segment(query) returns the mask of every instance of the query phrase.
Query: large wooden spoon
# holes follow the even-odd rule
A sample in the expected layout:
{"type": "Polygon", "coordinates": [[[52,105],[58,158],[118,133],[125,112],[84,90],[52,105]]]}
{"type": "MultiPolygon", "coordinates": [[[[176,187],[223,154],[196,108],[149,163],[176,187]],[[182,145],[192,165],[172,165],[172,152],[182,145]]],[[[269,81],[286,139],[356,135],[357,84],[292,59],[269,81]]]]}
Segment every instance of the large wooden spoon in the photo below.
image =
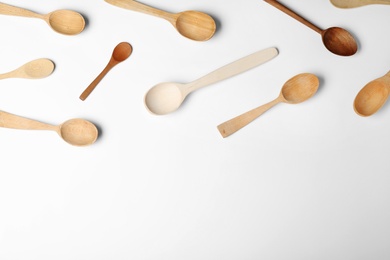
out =
{"type": "Polygon", "coordinates": [[[98,131],[95,125],[90,122],[83,119],[71,119],[65,122],[60,125],[52,125],[29,119],[19,116],[2,111],[0,111],[0,127],[27,130],[49,130],[57,132],[60,137],[69,144],[77,146],[84,146],[92,144],[95,142],[98,136],[98,131]]]}
{"type": "Polygon", "coordinates": [[[29,62],[14,70],[3,74],[0,74],[0,79],[13,78],[17,78],[38,79],[43,78],[48,76],[53,72],[54,68],[54,64],[51,60],[47,59],[38,59],[29,62]]]}
{"type": "Polygon", "coordinates": [[[57,10],[50,13],[44,15],[40,14],[24,9],[6,4],[0,2],[0,14],[19,16],[42,19],[55,31],[62,34],[69,35],[75,35],[80,33],[84,30],[85,24],[85,20],[81,14],[70,10],[57,10]]]}
{"type": "Polygon", "coordinates": [[[217,127],[219,131],[224,138],[234,133],[250,123],[272,107],[281,102],[292,104],[300,103],[308,99],[314,95],[317,91],[319,84],[319,80],[315,75],[307,73],[302,73],[304,74],[299,74],[288,80],[284,85],[278,97],[274,100],[264,105],[260,106],[245,113],[221,124],[217,127]]]}
{"type": "Polygon", "coordinates": [[[353,36],[349,32],[342,28],[338,27],[333,27],[323,30],[313,24],[305,19],[275,0],[263,0],[270,4],[304,24],[315,31],[321,34],[323,43],[328,50],[333,53],[337,55],[346,56],[350,56],[356,53],[358,48],[355,40],[353,36]]]}
{"type": "Polygon", "coordinates": [[[390,92],[390,70],[388,73],[381,77],[370,82],[363,87],[359,92],[356,97],[354,101],[354,109],[357,114],[364,117],[373,115],[375,113],[385,104],[389,96],[390,92]]]}
{"type": "Polygon", "coordinates": [[[173,112],[178,109],[187,96],[190,93],[201,88],[236,75],[243,72],[260,65],[272,59],[278,55],[278,50],[275,48],[269,48],[254,53],[231,63],[208,74],[196,80],[189,83],[183,84],[172,82],[168,82],[157,84],[148,91],[145,96],[145,104],[147,109],[152,113],[158,115],[164,115],[173,112]]]}
{"type": "Polygon", "coordinates": [[[352,8],[359,7],[367,5],[377,4],[390,5],[390,0],[330,0],[333,5],[339,8],[352,8]]]}
{"type": "Polygon", "coordinates": [[[88,86],[80,96],[80,99],[84,101],[91,93],[95,88],[98,84],[104,77],[113,67],[127,59],[131,54],[132,52],[132,47],[129,43],[125,42],[120,42],[114,49],[111,57],[108,63],[101,73],[97,76],[93,82],[88,86]]]}
{"type": "Polygon", "coordinates": [[[177,30],[180,34],[187,38],[198,41],[205,41],[210,39],[214,34],[216,30],[216,26],[215,22],[213,18],[207,14],[201,12],[195,11],[187,11],[175,14],[160,10],[143,4],[133,0],[105,0],[106,2],[116,6],[134,11],[136,11],[155,16],[165,19],[171,23],[177,30]]]}

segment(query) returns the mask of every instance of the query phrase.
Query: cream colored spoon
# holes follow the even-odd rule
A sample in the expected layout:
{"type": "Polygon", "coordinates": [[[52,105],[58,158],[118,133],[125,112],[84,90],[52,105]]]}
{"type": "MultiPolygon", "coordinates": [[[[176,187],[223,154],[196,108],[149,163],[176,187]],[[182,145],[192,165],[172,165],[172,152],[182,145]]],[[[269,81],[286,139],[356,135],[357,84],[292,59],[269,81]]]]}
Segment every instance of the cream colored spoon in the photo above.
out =
{"type": "Polygon", "coordinates": [[[215,22],[213,18],[207,14],[201,12],[195,11],[187,11],[175,14],[160,10],[143,4],[133,0],[105,0],[106,2],[119,7],[134,11],[136,11],[151,15],[165,19],[171,23],[177,30],[180,34],[187,38],[198,41],[205,41],[210,39],[214,34],[216,30],[216,26],[215,22]]]}
{"type": "Polygon", "coordinates": [[[388,73],[381,77],[370,82],[363,87],[359,92],[356,97],[354,101],[354,109],[357,114],[364,117],[373,115],[375,113],[385,104],[390,94],[390,70],[388,73]]]}
{"type": "Polygon", "coordinates": [[[178,109],[188,94],[196,90],[206,86],[228,78],[248,70],[266,62],[278,55],[278,52],[276,48],[269,48],[258,52],[257,52],[240,59],[210,73],[202,78],[186,84],[174,83],[176,82],[161,83],[153,87],[146,93],[144,101],[147,109],[152,113],[158,115],[162,115],[170,113],[178,109]]]}
{"type": "Polygon", "coordinates": [[[0,127],[27,130],[51,130],[56,132],[63,140],[72,145],[79,146],[84,146],[92,144],[95,142],[98,136],[98,131],[95,125],[90,122],[83,119],[71,119],[57,126],[43,123],[12,114],[0,110],[0,127]]]}
{"type": "Polygon", "coordinates": [[[356,42],[353,36],[349,32],[342,28],[338,27],[333,27],[323,30],[313,24],[305,19],[275,0],[263,0],[272,5],[312,29],[321,35],[324,46],[331,52],[337,55],[345,56],[349,56],[354,55],[357,51],[358,47],[356,42]]]}
{"type": "Polygon", "coordinates": [[[38,79],[43,78],[48,76],[53,73],[54,68],[54,64],[51,60],[47,59],[38,59],[29,62],[14,70],[3,74],[0,74],[0,79],[13,78],[17,78],[38,79]]]}
{"type": "Polygon", "coordinates": [[[85,25],[85,21],[82,15],[76,12],[69,10],[57,10],[47,14],[42,15],[22,8],[17,7],[2,3],[0,3],[0,14],[19,16],[42,19],[55,31],[62,34],[67,35],[75,35],[81,33],[84,29],[85,25]]]}
{"type": "Polygon", "coordinates": [[[333,5],[339,8],[352,8],[359,7],[367,5],[377,4],[390,5],[390,0],[330,0],[333,5]]]}
{"type": "Polygon", "coordinates": [[[103,70],[95,79],[84,91],[80,96],[80,99],[84,101],[91,93],[95,88],[98,84],[104,77],[113,67],[127,59],[131,54],[132,52],[132,47],[129,43],[125,42],[120,42],[114,49],[111,57],[110,60],[106,66],[103,70]]]}
{"type": "Polygon", "coordinates": [[[219,131],[224,138],[234,133],[250,123],[271,108],[277,104],[281,102],[292,104],[296,104],[305,101],[314,95],[317,91],[319,84],[319,80],[315,75],[307,73],[302,73],[304,74],[299,74],[288,80],[283,86],[279,96],[274,100],[266,104],[251,110],[243,114],[221,124],[217,127],[219,131]]]}

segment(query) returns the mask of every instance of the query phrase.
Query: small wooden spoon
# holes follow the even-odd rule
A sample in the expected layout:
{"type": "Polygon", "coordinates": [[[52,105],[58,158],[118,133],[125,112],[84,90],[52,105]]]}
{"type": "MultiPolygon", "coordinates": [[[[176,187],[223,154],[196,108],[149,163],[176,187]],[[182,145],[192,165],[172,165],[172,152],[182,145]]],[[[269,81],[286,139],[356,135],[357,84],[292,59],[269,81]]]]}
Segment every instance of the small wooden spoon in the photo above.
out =
{"type": "Polygon", "coordinates": [[[42,19],[55,31],[62,34],[67,35],[75,35],[81,33],[84,29],[85,25],[85,21],[82,15],[76,12],[69,10],[57,10],[47,14],[43,15],[24,9],[6,4],[0,2],[0,14],[19,16],[42,19]]]}
{"type": "Polygon", "coordinates": [[[214,34],[216,30],[216,26],[215,22],[213,18],[207,14],[201,12],[195,11],[187,11],[175,14],[164,11],[145,5],[133,0],[105,0],[106,2],[116,6],[134,11],[136,11],[155,16],[165,19],[171,23],[177,30],[180,34],[187,38],[198,41],[205,41],[210,39],[214,34]]]}
{"type": "Polygon", "coordinates": [[[0,79],[13,78],[17,78],[38,79],[43,78],[49,76],[54,70],[54,64],[51,60],[47,59],[39,59],[28,62],[17,69],[9,72],[8,73],[0,74],[0,79]]]}
{"type": "Polygon", "coordinates": [[[263,0],[289,15],[310,28],[319,33],[322,37],[323,43],[328,50],[333,53],[337,55],[346,56],[350,56],[356,53],[358,48],[355,40],[353,36],[349,32],[342,28],[338,27],[333,27],[323,30],[313,24],[305,19],[286,7],[275,0],[263,0]]]}
{"type": "Polygon", "coordinates": [[[57,132],[60,137],[69,144],[77,146],[84,146],[92,144],[95,142],[98,136],[98,131],[95,125],[90,122],[83,119],[71,119],[58,126],[43,123],[12,114],[0,110],[0,127],[27,130],[51,130],[57,132]]]}
{"type": "Polygon", "coordinates": [[[132,47],[129,43],[125,42],[120,42],[114,49],[110,60],[106,67],[104,69],[97,77],[84,91],[80,96],[80,99],[84,101],[91,93],[95,88],[98,84],[104,77],[113,67],[127,59],[131,54],[132,52],[132,47]]]}
{"type": "Polygon", "coordinates": [[[228,78],[260,65],[272,59],[278,55],[278,50],[275,48],[269,48],[254,53],[229,64],[210,73],[205,76],[187,84],[182,84],[173,82],[161,83],[152,88],[146,93],[144,101],[147,109],[152,113],[158,115],[162,115],[170,113],[178,109],[189,93],[206,86],[228,78]]]}
{"type": "Polygon", "coordinates": [[[354,109],[357,114],[364,117],[373,115],[375,113],[385,104],[389,96],[390,92],[390,70],[388,73],[381,77],[370,82],[363,87],[357,95],[354,101],[354,109]]]}
{"type": "Polygon", "coordinates": [[[333,5],[339,8],[352,8],[359,7],[367,5],[377,4],[390,5],[390,0],[330,0],[333,5]]]}
{"type": "Polygon", "coordinates": [[[219,131],[224,138],[234,133],[242,128],[247,125],[272,107],[281,102],[292,104],[296,104],[305,101],[314,95],[317,91],[319,84],[319,80],[315,75],[307,73],[302,73],[304,74],[299,74],[288,80],[284,85],[281,91],[279,96],[274,100],[266,104],[251,110],[243,114],[221,124],[217,127],[219,131]]]}

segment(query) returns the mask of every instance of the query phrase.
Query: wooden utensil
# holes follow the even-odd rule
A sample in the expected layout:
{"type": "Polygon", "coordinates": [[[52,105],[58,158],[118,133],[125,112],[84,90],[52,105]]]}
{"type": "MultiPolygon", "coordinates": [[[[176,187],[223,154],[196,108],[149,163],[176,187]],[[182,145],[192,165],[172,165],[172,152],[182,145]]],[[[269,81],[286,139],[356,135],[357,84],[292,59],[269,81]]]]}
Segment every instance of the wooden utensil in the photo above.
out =
{"type": "Polygon", "coordinates": [[[266,62],[278,55],[278,52],[276,48],[269,48],[264,50],[254,53],[234,62],[214,71],[199,79],[186,84],[182,84],[173,82],[161,83],[150,89],[145,96],[145,104],[147,109],[152,113],[158,115],[165,115],[178,109],[188,94],[200,88],[228,78],[248,70],[266,62]]]}
{"type": "Polygon", "coordinates": [[[43,78],[48,76],[53,72],[54,68],[54,64],[51,60],[47,59],[38,59],[29,62],[14,70],[3,74],[0,74],[0,79],[13,78],[17,78],[38,79],[43,78]]]}
{"type": "Polygon", "coordinates": [[[84,146],[92,144],[95,142],[98,136],[98,131],[95,125],[90,122],[83,119],[71,119],[57,126],[43,123],[12,114],[0,110],[0,127],[28,130],[48,130],[55,131],[63,140],[72,145],[79,146],[84,146]]]}
{"type": "Polygon", "coordinates": [[[352,8],[359,7],[367,5],[377,4],[390,5],[390,0],[330,0],[333,5],[339,8],[352,8]]]}
{"type": "Polygon", "coordinates": [[[323,43],[328,50],[333,53],[337,55],[346,56],[350,56],[356,53],[358,48],[355,40],[353,36],[349,32],[342,28],[338,27],[333,27],[323,30],[313,24],[305,19],[275,0],[263,0],[272,5],[287,14],[299,21],[320,34],[322,38],[323,43]]]}
{"type": "Polygon", "coordinates": [[[292,104],[300,103],[308,99],[313,96],[316,92],[318,88],[319,84],[319,80],[315,75],[307,73],[302,73],[304,74],[299,74],[288,80],[284,85],[281,91],[279,96],[274,100],[264,105],[260,106],[245,113],[221,124],[217,127],[219,131],[224,138],[234,133],[250,123],[272,107],[281,102],[292,104]]]}
{"type": "Polygon", "coordinates": [[[213,18],[207,14],[201,12],[195,11],[186,11],[175,14],[160,10],[143,4],[133,0],[105,0],[106,2],[119,7],[134,11],[136,11],[151,15],[162,18],[170,22],[176,29],[180,34],[187,38],[197,41],[205,41],[210,39],[214,34],[216,30],[216,26],[215,22],[213,18]]]}
{"type": "Polygon", "coordinates": [[[0,2],[0,14],[19,16],[42,19],[55,31],[62,34],[67,35],[75,35],[81,33],[84,29],[85,25],[85,21],[82,15],[76,12],[68,10],[57,10],[47,14],[43,15],[24,9],[6,4],[0,2]]]}
{"type": "Polygon", "coordinates": [[[132,52],[132,47],[129,43],[125,42],[120,42],[114,49],[111,57],[110,60],[106,66],[103,70],[97,77],[84,91],[80,96],[80,99],[84,101],[91,93],[95,88],[98,84],[104,77],[113,67],[127,59],[130,56],[132,52]]]}
{"type": "Polygon", "coordinates": [[[354,109],[357,114],[364,117],[373,115],[375,113],[385,104],[389,96],[390,92],[390,70],[388,73],[381,77],[370,82],[363,87],[359,92],[356,97],[354,101],[354,109]]]}

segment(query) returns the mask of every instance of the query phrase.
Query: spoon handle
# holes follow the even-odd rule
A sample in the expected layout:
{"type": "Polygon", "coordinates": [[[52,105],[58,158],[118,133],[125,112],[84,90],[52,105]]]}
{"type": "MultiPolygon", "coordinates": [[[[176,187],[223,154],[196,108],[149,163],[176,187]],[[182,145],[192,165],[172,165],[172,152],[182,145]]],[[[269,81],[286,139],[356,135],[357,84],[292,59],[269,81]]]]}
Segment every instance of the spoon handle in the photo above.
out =
{"type": "Polygon", "coordinates": [[[217,127],[219,131],[224,138],[229,136],[247,125],[253,121],[275,105],[283,101],[282,97],[280,95],[279,97],[272,101],[242,114],[219,125],[217,127]]]}
{"type": "Polygon", "coordinates": [[[56,131],[57,127],[52,125],[47,124],[37,121],[29,119],[19,116],[2,111],[0,111],[0,127],[17,129],[30,130],[51,130],[56,131]]]}
{"type": "Polygon", "coordinates": [[[173,24],[176,20],[176,15],[156,8],[151,7],[133,0],[104,0],[108,3],[116,6],[122,8],[130,10],[144,13],[150,15],[158,17],[163,18],[169,21],[173,24]]]}
{"type": "Polygon", "coordinates": [[[305,19],[288,8],[277,1],[275,0],[263,0],[266,2],[277,8],[283,12],[287,14],[305,25],[317,32],[321,34],[322,32],[322,30],[318,27],[312,23],[305,19]]]}
{"type": "Polygon", "coordinates": [[[80,96],[79,98],[84,101],[92,92],[104,77],[117,63],[115,62],[111,59],[110,61],[100,74],[93,80],[90,84],[83,92],[80,96]]]}
{"type": "Polygon", "coordinates": [[[278,55],[278,51],[276,48],[272,47],[254,53],[231,63],[214,71],[199,79],[190,83],[186,84],[187,88],[187,94],[195,90],[200,88],[217,82],[231,77],[246,71],[262,64],[272,59],[278,55]]]}
{"type": "Polygon", "coordinates": [[[43,16],[34,12],[21,8],[6,4],[2,3],[0,3],[0,14],[10,15],[15,16],[20,16],[34,18],[42,18],[43,16]]]}

